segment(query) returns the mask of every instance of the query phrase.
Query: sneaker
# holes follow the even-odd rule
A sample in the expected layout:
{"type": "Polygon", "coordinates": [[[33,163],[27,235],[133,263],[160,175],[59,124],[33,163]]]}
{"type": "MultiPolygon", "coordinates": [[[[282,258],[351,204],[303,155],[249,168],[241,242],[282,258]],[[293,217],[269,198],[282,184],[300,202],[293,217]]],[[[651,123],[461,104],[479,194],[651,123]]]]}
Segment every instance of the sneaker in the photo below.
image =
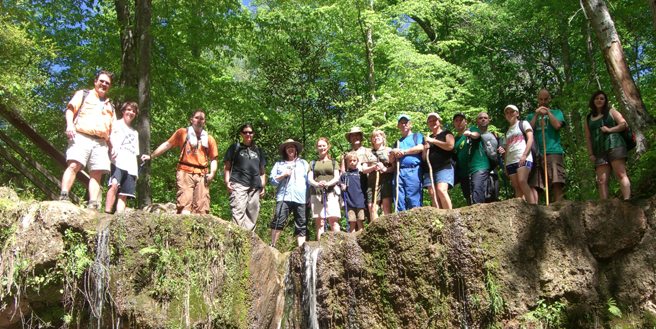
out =
{"type": "Polygon", "coordinates": [[[100,203],[97,201],[89,201],[87,205],[87,209],[94,210],[100,210],[100,203]]]}

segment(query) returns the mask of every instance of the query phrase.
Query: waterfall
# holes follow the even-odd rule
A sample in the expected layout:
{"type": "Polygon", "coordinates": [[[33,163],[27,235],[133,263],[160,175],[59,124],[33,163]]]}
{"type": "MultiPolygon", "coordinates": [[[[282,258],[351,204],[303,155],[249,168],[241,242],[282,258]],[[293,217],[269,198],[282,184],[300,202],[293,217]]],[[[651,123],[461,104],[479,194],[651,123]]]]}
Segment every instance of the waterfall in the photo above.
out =
{"type": "Polygon", "coordinates": [[[302,303],[305,315],[305,324],[304,328],[313,329],[317,329],[319,328],[317,316],[316,284],[317,275],[316,270],[317,261],[321,248],[318,246],[310,246],[310,244],[306,243],[304,249],[304,269],[305,271],[303,280],[302,303]]]}
{"type": "Polygon", "coordinates": [[[87,280],[90,281],[92,289],[88,295],[92,318],[96,320],[96,328],[102,328],[103,310],[110,278],[109,275],[109,264],[110,260],[109,249],[109,226],[107,222],[99,231],[97,235],[96,254],[95,260],[91,268],[90,275],[87,280]]]}

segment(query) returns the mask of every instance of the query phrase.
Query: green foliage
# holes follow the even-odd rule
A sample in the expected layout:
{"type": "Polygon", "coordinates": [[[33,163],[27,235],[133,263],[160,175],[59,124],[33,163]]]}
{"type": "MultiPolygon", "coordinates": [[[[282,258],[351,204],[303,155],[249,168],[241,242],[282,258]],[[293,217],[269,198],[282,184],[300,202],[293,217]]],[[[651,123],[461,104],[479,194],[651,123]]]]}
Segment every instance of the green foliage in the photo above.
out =
{"type": "Polygon", "coordinates": [[[613,298],[609,298],[607,302],[607,310],[610,315],[614,317],[621,318],[622,318],[622,312],[619,307],[618,307],[616,302],[613,298]]]}
{"type": "Polygon", "coordinates": [[[95,257],[88,248],[87,241],[82,233],[67,229],[64,233],[65,253],[62,254],[61,262],[58,263],[63,275],[75,279],[80,279],[82,275],[93,263],[95,257]]]}
{"type": "Polygon", "coordinates": [[[541,328],[547,329],[548,328],[564,328],[567,322],[565,310],[566,310],[566,304],[560,301],[556,301],[549,303],[543,299],[539,299],[536,308],[526,314],[522,318],[526,323],[537,324],[541,328]]]}

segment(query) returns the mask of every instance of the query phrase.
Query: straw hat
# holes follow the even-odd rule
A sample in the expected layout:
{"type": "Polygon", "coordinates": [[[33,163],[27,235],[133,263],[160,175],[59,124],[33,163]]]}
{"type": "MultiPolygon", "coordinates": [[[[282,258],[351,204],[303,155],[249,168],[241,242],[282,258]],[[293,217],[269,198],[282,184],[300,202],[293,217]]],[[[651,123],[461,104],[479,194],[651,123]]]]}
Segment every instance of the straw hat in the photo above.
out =
{"type": "Polygon", "coordinates": [[[294,139],[286,139],[279,147],[279,151],[283,159],[287,158],[286,157],[285,149],[289,146],[292,145],[296,148],[297,154],[300,154],[302,152],[303,148],[302,144],[293,140],[294,139]]]}
{"type": "Polygon", "coordinates": [[[351,134],[361,134],[364,138],[364,133],[361,129],[360,127],[352,127],[350,131],[346,133],[345,132],[345,136],[346,140],[350,142],[350,138],[349,140],[351,134]]]}

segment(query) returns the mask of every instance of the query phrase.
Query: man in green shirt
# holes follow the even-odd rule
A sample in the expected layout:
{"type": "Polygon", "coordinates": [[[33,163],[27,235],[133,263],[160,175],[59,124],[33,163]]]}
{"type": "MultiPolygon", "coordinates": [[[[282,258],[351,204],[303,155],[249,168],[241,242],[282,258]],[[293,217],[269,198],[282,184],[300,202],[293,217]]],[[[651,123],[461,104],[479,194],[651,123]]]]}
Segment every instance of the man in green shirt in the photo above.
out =
{"type": "Polygon", "coordinates": [[[455,137],[454,150],[456,158],[455,175],[455,183],[460,185],[464,198],[469,206],[471,202],[470,185],[469,176],[468,157],[469,153],[470,139],[464,135],[465,131],[468,131],[467,120],[464,114],[460,112],[455,114],[453,117],[453,126],[456,133],[455,137]]]}
{"type": "Polygon", "coordinates": [[[538,107],[534,113],[529,113],[526,120],[529,121],[535,132],[535,139],[538,144],[539,151],[543,154],[546,146],[546,156],[549,187],[553,194],[553,201],[559,201],[563,199],[566,179],[563,154],[564,150],[561,143],[560,136],[560,129],[566,125],[562,110],[548,107],[551,100],[549,92],[545,89],[541,89],[538,94],[538,107]]]}
{"type": "Polygon", "coordinates": [[[484,148],[484,146],[481,142],[481,134],[486,133],[489,123],[489,116],[485,111],[478,114],[476,121],[477,125],[472,127],[463,134],[471,139],[469,154],[469,173],[471,196],[471,204],[485,203],[486,199],[485,194],[487,188],[487,184],[491,169],[491,165],[484,148]]]}

